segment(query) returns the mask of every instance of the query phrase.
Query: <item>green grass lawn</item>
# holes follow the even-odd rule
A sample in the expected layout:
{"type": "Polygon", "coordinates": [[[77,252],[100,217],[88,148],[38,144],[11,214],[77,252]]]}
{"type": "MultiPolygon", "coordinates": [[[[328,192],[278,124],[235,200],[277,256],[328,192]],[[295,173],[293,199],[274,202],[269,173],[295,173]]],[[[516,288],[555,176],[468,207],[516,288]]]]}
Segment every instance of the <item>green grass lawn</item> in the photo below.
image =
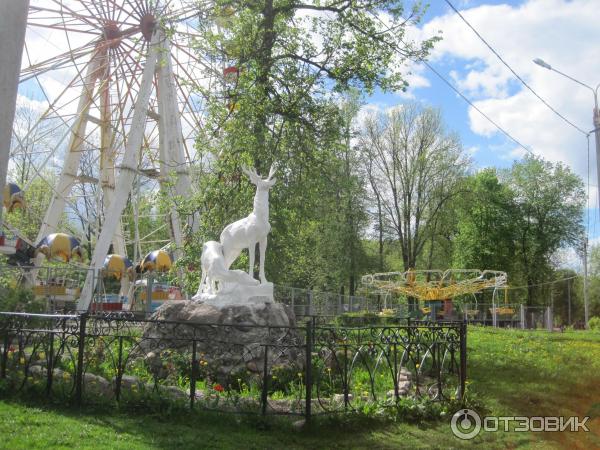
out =
{"type": "Polygon", "coordinates": [[[173,414],[166,416],[144,413],[83,410],[0,401],[0,447],[10,449],[53,448],[133,449],[144,448],[184,449],[189,448],[241,449],[350,448],[389,449],[406,448],[580,448],[585,449],[600,448],[600,335],[587,332],[548,333],[470,328],[468,337],[469,363],[469,390],[487,410],[482,413],[490,415],[567,415],[590,416],[590,433],[521,433],[509,432],[483,433],[470,441],[461,441],[451,434],[448,420],[418,424],[359,422],[353,419],[343,423],[319,422],[310,430],[295,431],[288,421],[261,424],[249,418],[209,414],[173,414]]]}

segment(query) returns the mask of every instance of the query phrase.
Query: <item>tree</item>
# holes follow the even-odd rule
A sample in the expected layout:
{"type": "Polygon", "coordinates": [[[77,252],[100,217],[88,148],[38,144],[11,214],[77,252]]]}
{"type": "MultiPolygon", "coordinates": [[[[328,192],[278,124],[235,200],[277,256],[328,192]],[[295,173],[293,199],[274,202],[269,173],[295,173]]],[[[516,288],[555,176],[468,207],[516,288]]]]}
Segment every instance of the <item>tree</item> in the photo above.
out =
{"type": "Polygon", "coordinates": [[[375,195],[379,200],[383,216],[393,230],[400,245],[404,270],[416,267],[417,261],[431,236],[437,234],[443,208],[459,191],[460,181],[464,175],[469,163],[456,136],[445,132],[439,111],[409,103],[384,114],[380,113],[367,117],[360,139],[360,145],[370,163],[368,169],[375,195]]]}
{"type": "Polygon", "coordinates": [[[464,194],[455,201],[455,211],[458,221],[454,238],[453,264],[458,268],[473,268],[499,270],[511,273],[514,266],[515,243],[517,230],[515,226],[513,193],[508,187],[500,182],[495,169],[488,168],[469,177],[464,181],[463,190],[464,194]]]}
{"type": "Polygon", "coordinates": [[[554,164],[534,156],[526,156],[522,161],[514,163],[510,170],[505,171],[502,177],[504,182],[513,193],[515,213],[513,217],[516,233],[516,257],[528,286],[528,305],[534,305],[538,296],[534,285],[545,281],[551,273],[551,258],[556,251],[567,246],[578,246],[583,235],[583,209],[585,202],[585,194],[582,180],[567,167],[561,163],[554,164]]]}
{"type": "MultiPolygon", "coordinates": [[[[342,264],[351,268],[340,270],[340,262],[345,252],[334,237],[342,224],[348,224],[348,230],[357,235],[359,221],[348,217],[348,204],[353,201],[348,189],[358,181],[355,174],[349,177],[343,148],[346,144],[344,116],[335,96],[354,86],[371,91],[377,87],[387,90],[405,89],[403,62],[410,58],[420,59],[426,56],[434,39],[415,44],[405,38],[406,26],[418,20],[422,11],[416,7],[404,17],[400,1],[357,1],[342,0],[315,2],[261,0],[256,2],[220,1],[203,23],[204,39],[198,42],[198,50],[224,63],[237,74],[235,81],[225,83],[217,95],[201,86],[196,87],[209,102],[207,125],[198,140],[198,153],[211,162],[210,174],[201,179],[200,194],[187,205],[200,210],[202,221],[197,241],[217,238],[224,225],[247,214],[254,190],[240,173],[240,165],[251,165],[264,174],[273,161],[279,161],[278,183],[271,192],[271,219],[272,229],[266,268],[274,282],[337,288],[347,279],[351,289],[355,282],[350,280],[356,270],[351,267],[357,256],[342,264]],[[211,20],[220,18],[226,21],[217,34],[211,20]],[[340,198],[347,213],[340,216],[340,198]]],[[[192,244],[188,248],[186,264],[198,259],[198,247],[192,244]]]]}

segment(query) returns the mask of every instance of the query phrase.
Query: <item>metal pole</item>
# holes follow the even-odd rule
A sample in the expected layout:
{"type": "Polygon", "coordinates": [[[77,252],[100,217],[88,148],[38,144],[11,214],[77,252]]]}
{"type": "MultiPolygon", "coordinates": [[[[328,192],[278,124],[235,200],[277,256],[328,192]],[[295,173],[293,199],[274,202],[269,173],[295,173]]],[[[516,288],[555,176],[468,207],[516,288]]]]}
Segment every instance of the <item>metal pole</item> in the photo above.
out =
{"type": "Polygon", "coordinates": [[[16,109],[16,103],[22,55],[24,43],[29,0],[0,0],[0,6],[2,13],[0,17],[0,103],[1,107],[0,112],[0,225],[2,221],[3,192],[6,182],[14,117],[16,109]]]}
{"type": "Polygon", "coordinates": [[[525,319],[525,308],[523,304],[520,304],[520,315],[521,329],[525,329],[526,328],[525,319]]]}
{"type": "MultiPolygon", "coordinates": [[[[587,249],[588,243],[586,238],[584,245],[584,308],[584,314],[585,328],[588,329],[589,313],[589,306],[588,301],[589,295],[588,288],[589,290],[588,275],[588,264],[587,249]]],[[[597,158],[599,158],[600,146],[600,138],[598,134],[599,132],[597,129],[596,134],[597,158]]],[[[570,296],[569,294],[569,319],[570,317],[570,296]]],[[[597,107],[596,110],[597,113],[597,107]]]]}
{"type": "Polygon", "coordinates": [[[78,338],[78,350],[77,361],[75,385],[75,397],[78,406],[82,404],[83,371],[84,355],[85,348],[86,330],[86,326],[88,315],[87,311],[80,315],[80,326],[78,338]]]}
{"type": "MultiPolygon", "coordinates": [[[[570,280],[566,280],[567,282],[567,291],[568,311],[568,325],[571,325],[572,321],[572,317],[571,312],[572,311],[571,306],[571,293],[570,284],[571,286],[570,280]]],[[[585,295],[585,288],[584,290],[584,297],[585,295]]],[[[584,278],[584,284],[585,282],[585,276],[584,278]]]]}
{"type": "Polygon", "coordinates": [[[305,418],[307,425],[311,419],[312,395],[312,348],[313,344],[312,340],[313,336],[313,325],[311,320],[306,321],[306,346],[305,351],[306,355],[305,368],[305,418]]]}
{"type": "Polygon", "coordinates": [[[152,312],[152,303],[153,281],[153,273],[149,272],[147,277],[146,296],[147,303],[146,304],[146,312],[149,316],[152,312]]]}
{"type": "Polygon", "coordinates": [[[467,324],[464,320],[460,326],[460,400],[464,402],[465,398],[465,394],[467,374],[467,324]]]}

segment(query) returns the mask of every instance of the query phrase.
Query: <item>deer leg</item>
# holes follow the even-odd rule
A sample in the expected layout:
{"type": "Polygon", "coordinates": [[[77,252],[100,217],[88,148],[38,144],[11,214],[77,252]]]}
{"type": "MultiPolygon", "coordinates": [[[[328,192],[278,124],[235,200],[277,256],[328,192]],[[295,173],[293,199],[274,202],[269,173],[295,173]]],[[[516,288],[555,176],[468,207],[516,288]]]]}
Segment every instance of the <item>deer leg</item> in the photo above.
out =
{"type": "Polygon", "coordinates": [[[248,273],[250,277],[254,278],[254,273],[255,253],[255,249],[256,243],[252,243],[248,246],[249,256],[249,268],[248,273]]]}
{"type": "Polygon", "coordinates": [[[203,268],[202,273],[202,277],[196,295],[199,295],[203,293],[206,281],[207,275],[206,269],[205,271],[203,268]]]}
{"type": "Polygon", "coordinates": [[[265,258],[267,246],[267,238],[265,235],[265,237],[261,239],[259,243],[260,253],[260,259],[259,263],[260,267],[259,272],[259,276],[261,283],[267,283],[266,276],[265,278],[264,268],[265,258]]]}

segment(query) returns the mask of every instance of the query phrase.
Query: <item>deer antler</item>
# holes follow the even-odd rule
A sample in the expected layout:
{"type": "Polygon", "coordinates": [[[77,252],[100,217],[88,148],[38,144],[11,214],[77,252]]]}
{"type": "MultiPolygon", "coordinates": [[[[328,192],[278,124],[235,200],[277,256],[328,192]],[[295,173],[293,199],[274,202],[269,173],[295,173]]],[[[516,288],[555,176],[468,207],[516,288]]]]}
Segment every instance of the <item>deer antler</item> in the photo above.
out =
{"type": "Polygon", "coordinates": [[[242,172],[248,176],[251,181],[255,184],[260,178],[257,173],[255,169],[251,169],[246,167],[241,167],[242,172]]]}
{"type": "Polygon", "coordinates": [[[271,166],[269,172],[269,176],[268,174],[267,180],[271,180],[273,176],[274,176],[278,166],[276,162],[274,162],[271,166]]]}

